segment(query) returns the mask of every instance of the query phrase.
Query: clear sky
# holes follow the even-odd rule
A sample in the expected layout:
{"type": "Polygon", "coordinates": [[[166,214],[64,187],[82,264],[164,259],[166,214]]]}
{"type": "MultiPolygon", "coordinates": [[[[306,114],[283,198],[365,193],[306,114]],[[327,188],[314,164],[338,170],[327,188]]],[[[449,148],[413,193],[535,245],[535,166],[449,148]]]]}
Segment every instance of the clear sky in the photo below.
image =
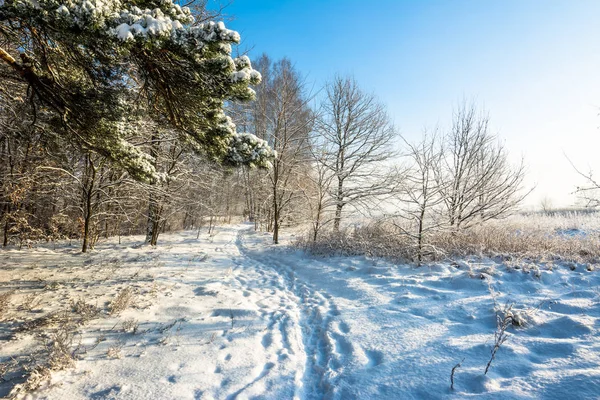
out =
{"type": "Polygon", "coordinates": [[[233,17],[227,26],[240,32],[243,42],[240,48],[255,56],[265,52],[274,58],[289,57],[318,89],[335,73],[352,74],[364,89],[375,93],[387,106],[390,114],[402,134],[409,140],[418,138],[425,127],[448,126],[451,120],[453,107],[464,98],[473,100],[489,111],[493,132],[499,136],[515,160],[524,157],[529,170],[527,186],[537,186],[527,203],[536,206],[543,197],[551,197],[556,206],[569,205],[575,200],[571,193],[581,181],[566,159],[565,154],[582,169],[593,168],[600,174],[600,0],[437,0],[388,1],[322,0],[235,0],[224,12],[233,17]]]}

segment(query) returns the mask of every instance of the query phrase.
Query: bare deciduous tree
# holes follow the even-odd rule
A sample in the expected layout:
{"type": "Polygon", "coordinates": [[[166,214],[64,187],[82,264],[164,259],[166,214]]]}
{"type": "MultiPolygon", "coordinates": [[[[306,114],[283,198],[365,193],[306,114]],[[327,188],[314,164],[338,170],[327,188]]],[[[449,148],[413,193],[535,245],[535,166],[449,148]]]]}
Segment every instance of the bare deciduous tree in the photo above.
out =
{"type": "Polygon", "coordinates": [[[465,228],[484,221],[502,217],[514,210],[531,191],[523,191],[522,186],[525,175],[525,167],[523,162],[514,166],[509,163],[507,153],[502,145],[498,144],[495,136],[489,132],[489,117],[485,114],[479,113],[475,106],[463,103],[455,113],[451,131],[445,138],[444,158],[438,173],[438,179],[444,189],[443,195],[449,225],[454,229],[465,228]]]}
{"type": "Polygon", "coordinates": [[[316,133],[312,138],[310,149],[312,160],[311,165],[302,189],[307,202],[308,210],[308,218],[311,224],[311,234],[313,242],[316,242],[319,232],[333,220],[328,215],[330,210],[336,204],[333,198],[329,196],[329,191],[334,175],[330,173],[327,167],[327,158],[331,156],[327,153],[327,146],[316,133]]]}
{"type": "Polygon", "coordinates": [[[544,214],[549,215],[551,214],[553,209],[554,209],[553,203],[551,198],[547,196],[544,196],[540,201],[540,206],[541,210],[544,214]]]}
{"type": "Polygon", "coordinates": [[[444,190],[443,184],[435,176],[443,157],[442,150],[439,145],[439,137],[437,132],[431,135],[425,134],[421,141],[415,144],[405,141],[405,145],[408,150],[407,155],[411,164],[401,175],[401,183],[399,189],[400,197],[403,207],[399,216],[408,222],[408,229],[401,224],[395,224],[402,232],[415,240],[417,247],[417,262],[419,266],[422,262],[425,237],[429,232],[438,230],[443,224],[440,217],[439,207],[443,202],[442,194],[444,190]]]}
{"type": "Polygon", "coordinates": [[[373,199],[390,193],[390,187],[395,181],[382,164],[394,155],[394,139],[398,136],[388,117],[385,107],[372,95],[362,91],[355,80],[338,76],[326,85],[326,95],[320,109],[316,130],[322,137],[328,156],[319,160],[335,178],[329,190],[330,194],[335,200],[334,230],[339,231],[343,208],[347,205],[358,206],[373,199]]]}
{"type": "Polygon", "coordinates": [[[590,168],[586,173],[580,169],[567,157],[567,159],[577,174],[584,179],[585,183],[576,187],[575,194],[583,201],[585,208],[596,208],[600,206],[600,181],[594,175],[594,171],[590,168]]]}
{"type": "MultiPolygon", "coordinates": [[[[309,158],[309,135],[313,121],[313,114],[308,105],[311,96],[307,93],[304,80],[288,59],[283,59],[273,63],[268,56],[264,55],[253,64],[263,77],[260,84],[256,87],[257,101],[250,106],[251,122],[250,127],[254,134],[266,140],[277,153],[271,168],[267,173],[270,194],[269,198],[270,208],[269,212],[272,222],[273,242],[278,244],[280,226],[285,216],[290,210],[292,203],[302,194],[299,190],[299,180],[305,168],[303,166],[309,158]]],[[[248,200],[254,201],[254,197],[247,196],[248,200]]]]}

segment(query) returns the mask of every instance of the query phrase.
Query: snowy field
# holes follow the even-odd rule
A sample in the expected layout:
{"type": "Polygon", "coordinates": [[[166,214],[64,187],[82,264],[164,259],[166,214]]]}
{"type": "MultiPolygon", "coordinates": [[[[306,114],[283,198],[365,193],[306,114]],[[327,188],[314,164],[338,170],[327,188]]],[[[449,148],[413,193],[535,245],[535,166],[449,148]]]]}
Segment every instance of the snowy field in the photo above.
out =
{"type": "Polygon", "coordinates": [[[0,251],[0,294],[12,293],[0,307],[0,362],[4,367],[0,396],[5,396],[20,380],[22,366],[35,365],[50,344],[61,317],[77,327],[68,344],[77,361],[71,367],[52,373],[50,382],[37,391],[19,397],[50,399],[403,399],[468,398],[503,399],[600,399],[600,275],[592,265],[531,264],[526,261],[470,260],[417,267],[358,257],[317,258],[284,246],[270,246],[270,236],[252,232],[250,224],[218,228],[213,237],[186,232],[161,236],[158,248],[139,247],[141,236],[101,244],[91,255],[80,254],[76,247],[0,251]],[[499,316],[504,317],[509,307],[513,317],[487,375],[483,374],[494,346],[499,316]],[[454,390],[450,389],[451,370],[460,362],[454,373],[454,390]]]}

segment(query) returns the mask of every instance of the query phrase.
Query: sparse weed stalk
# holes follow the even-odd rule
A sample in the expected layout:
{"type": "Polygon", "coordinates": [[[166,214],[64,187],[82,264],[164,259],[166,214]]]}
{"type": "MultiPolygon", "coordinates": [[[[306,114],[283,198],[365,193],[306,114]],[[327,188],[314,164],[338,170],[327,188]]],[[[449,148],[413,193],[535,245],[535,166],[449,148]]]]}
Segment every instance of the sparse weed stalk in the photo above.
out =
{"type": "Polygon", "coordinates": [[[5,292],[0,294],[0,320],[4,319],[4,315],[7,313],[10,303],[11,298],[15,292],[14,290],[10,290],[12,291],[5,292]]]}
{"type": "Polygon", "coordinates": [[[104,335],[100,335],[100,336],[96,338],[93,345],[86,347],[81,346],[80,351],[79,349],[78,354],[85,354],[99,346],[102,342],[106,341],[106,336],[104,335]]]}
{"type": "Polygon", "coordinates": [[[493,302],[493,308],[497,318],[499,317],[502,321],[507,320],[509,321],[511,325],[518,327],[525,327],[529,322],[532,313],[537,312],[544,302],[543,300],[536,308],[520,309],[514,308],[514,304],[506,304],[502,306],[499,303],[500,292],[496,291],[490,283],[488,283],[488,289],[490,293],[490,296],[493,302]]]}
{"type": "Polygon", "coordinates": [[[124,332],[133,334],[134,335],[138,333],[139,328],[139,324],[137,320],[133,318],[132,318],[125,320],[122,324],[122,328],[124,332]]]}
{"type": "Polygon", "coordinates": [[[185,321],[185,318],[179,318],[170,323],[158,326],[156,329],[157,332],[164,333],[170,331],[175,325],[179,323],[179,327],[178,330],[182,329],[181,328],[181,324],[185,321]]]}
{"type": "Polygon", "coordinates": [[[62,370],[73,367],[77,359],[81,353],[81,336],[77,331],[77,325],[73,320],[68,312],[55,313],[53,320],[59,325],[53,330],[39,334],[37,337],[41,343],[42,352],[34,358],[31,358],[25,368],[24,378],[26,378],[24,382],[14,386],[8,397],[12,399],[20,398],[25,394],[37,390],[49,381],[52,371],[62,370]]]}
{"type": "Polygon", "coordinates": [[[506,340],[508,336],[506,332],[509,326],[514,325],[513,316],[511,310],[513,305],[509,305],[505,310],[504,315],[498,313],[496,316],[496,330],[494,334],[494,346],[492,347],[490,360],[488,362],[485,369],[484,375],[486,375],[492,363],[495,358],[497,352],[506,340]]]}
{"type": "Polygon", "coordinates": [[[104,278],[103,281],[106,282],[112,279],[116,276],[117,271],[120,267],[120,263],[117,262],[115,263],[112,262],[108,264],[107,269],[108,269],[104,278]]]}
{"type": "Polygon", "coordinates": [[[109,313],[114,316],[119,314],[129,307],[134,297],[134,293],[132,287],[126,287],[119,292],[109,305],[109,313]]]}
{"type": "Polygon", "coordinates": [[[15,385],[10,392],[8,396],[9,399],[16,399],[20,398],[27,393],[37,390],[50,380],[51,375],[51,371],[49,367],[44,365],[37,365],[31,370],[26,372],[26,379],[23,383],[15,385]]]}
{"type": "Polygon", "coordinates": [[[76,301],[72,301],[72,304],[71,304],[73,312],[77,314],[81,317],[82,323],[86,323],[95,318],[100,314],[100,310],[98,307],[91,304],[87,304],[82,298],[76,301]]]}
{"type": "Polygon", "coordinates": [[[0,363],[0,382],[4,382],[5,380],[5,378],[4,377],[9,368],[9,367],[8,363],[0,363]]]}
{"type": "Polygon", "coordinates": [[[29,294],[24,297],[22,303],[19,307],[20,310],[24,310],[30,312],[32,311],[40,305],[42,299],[40,294],[34,292],[29,294]]]}
{"type": "Polygon", "coordinates": [[[108,348],[107,353],[107,357],[114,359],[121,359],[123,356],[123,351],[124,343],[120,341],[114,345],[108,348]]]}
{"type": "Polygon", "coordinates": [[[158,284],[156,280],[154,280],[152,284],[152,288],[150,290],[150,294],[151,298],[156,299],[158,296],[159,289],[158,284]]]}
{"type": "Polygon", "coordinates": [[[143,270],[143,267],[140,267],[133,273],[129,279],[130,280],[136,280],[140,274],[143,270]]]}
{"type": "Polygon", "coordinates": [[[63,322],[56,331],[52,333],[49,337],[44,339],[44,345],[48,358],[47,364],[50,370],[62,370],[73,367],[81,344],[81,336],[77,334],[76,327],[70,319],[63,322]],[[79,337],[79,342],[75,343],[76,337],[79,337]]]}
{"type": "Polygon", "coordinates": [[[499,302],[500,292],[496,291],[492,285],[488,282],[488,288],[493,304],[493,308],[496,315],[496,329],[494,333],[494,344],[491,350],[491,356],[486,366],[484,374],[487,374],[495,358],[497,353],[508,337],[507,331],[510,326],[523,327],[528,323],[530,314],[537,309],[523,310],[514,309],[514,304],[505,304],[504,306],[500,306],[499,302]]]}

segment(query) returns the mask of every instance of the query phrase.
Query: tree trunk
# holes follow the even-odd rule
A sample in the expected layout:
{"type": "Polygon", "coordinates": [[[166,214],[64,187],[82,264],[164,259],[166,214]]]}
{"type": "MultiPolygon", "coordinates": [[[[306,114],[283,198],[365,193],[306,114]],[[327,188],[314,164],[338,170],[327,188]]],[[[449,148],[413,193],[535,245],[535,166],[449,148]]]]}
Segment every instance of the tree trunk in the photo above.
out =
{"type": "Polygon", "coordinates": [[[336,208],[334,220],[334,231],[339,233],[341,220],[343,205],[340,203],[339,202],[336,206],[336,208]]]}
{"type": "MultiPolygon", "coordinates": [[[[156,246],[159,233],[159,225],[160,217],[159,206],[157,196],[151,189],[149,196],[148,217],[147,224],[146,237],[145,241],[151,245],[156,246]]],[[[159,135],[155,132],[151,137],[152,143],[150,149],[150,154],[154,161],[154,166],[157,171],[158,169],[159,141],[159,135]]]]}
{"type": "Polygon", "coordinates": [[[82,249],[83,253],[87,252],[90,247],[90,226],[93,213],[92,201],[96,175],[96,170],[89,153],[86,157],[86,179],[84,182],[84,206],[83,204],[84,212],[84,225],[82,249]]]}
{"type": "Polygon", "coordinates": [[[336,207],[334,221],[334,231],[339,234],[341,220],[342,216],[343,202],[343,180],[338,177],[338,186],[336,196],[336,207]]]}
{"type": "Polygon", "coordinates": [[[425,203],[421,210],[419,217],[418,234],[418,248],[417,265],[421,267],[422,258],[423,236],[424,221],[425,211],[425,203]]]}
{"type": "Polygon", "coordinates": [[[273,243],[278,245],[279,241],[279,217],[280,219],[279,210],[279,205],[277,199],[277,184],[273,185],[273,243]]]}
{"type": "Polygon", "coordinates": [[[4,229],[3,236],[4,234],[3,241],[3,247],[7,247],[8,245],[9,233],[10,225],[9,221],[10,209],[10,205],[7,204],[5,208],[6,210],[5,214],[4,214],[6,219],[5,220],[4,229]]]}
{"type": "Polygon", "coordinates": [[[89,247],[89,237],[91,213],[89,208],[86,204],[87,211],[86,209],[86,214],[84,217],[84,227],[83,238],[82,251],[83,253],[87,252],[87,251],[89,247]]]}
{"type": "Polygon", "coordinates": [[[317,242],[318,232],[320,228],[321,216],[323,207],[323,203],[322,199],[319,199],[316,212],[315,221],[313,225],[313,242],[317,242]]]}

